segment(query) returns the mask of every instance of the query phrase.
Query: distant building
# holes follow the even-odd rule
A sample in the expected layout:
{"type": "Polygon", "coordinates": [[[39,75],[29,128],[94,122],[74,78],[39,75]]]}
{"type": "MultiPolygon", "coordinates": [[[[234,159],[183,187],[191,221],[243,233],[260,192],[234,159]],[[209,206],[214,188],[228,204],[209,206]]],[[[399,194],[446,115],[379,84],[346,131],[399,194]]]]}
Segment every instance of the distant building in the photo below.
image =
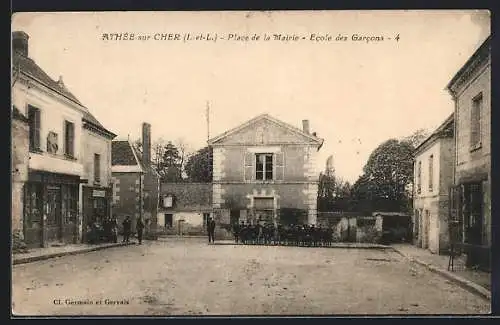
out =
{"type": "Polygon", "coordinates": [[[446,252],[449,247],[449,229],[448,225],[449,209],[449,189],[453,182],[453,171],[455,144],[454,139],[454,115],[452,114],[426,139],[414,150],[414,189],[413,204],[414,208],[413,221],[413,234],[415,246],[429,249],[432,253],[446,252]]]}
{"type": "Polygon", "coordinates": [[[216,219],[225,224],[243,221],[253,223],[260,222],[303,223],[316,224],[317,210],[318,175],[315,170],[317,153],[324,141],[309,131],[309,120],[303,120],[303,129],[296,128],[264,113],[210,140],[209,144],[213,149],[213,206],[216,219]]]}
{"type": "Polygon", "coordinates": [[[205,234],[208,217],[212,216],[212,183],[162,183],[160,191],[161,203],[158,216],[158,229],[167,233],[180,235],[193,234],[205,234]]]}
{"type": "Polygon", "coordinates": [[[105,218],[111,217],[112,213],[112,192],[113,186],[111,168],[111,157],[112,151],[111,144],[116,135],[112,133],[102,126],[100,122],[91,114],[87,112],[83,115],[82,145],[81,146],[83,161],[83,177],[87,183],[82,183],[80,189],[82,203],[81,208],[83,220],[81,224],[82,228],[79,232],[83,237],[79,239],[85,240],[84,235],[86,226],[95,221],[102,223],[105,218]]]}
{"type": "Polygon", "coordinates": [[[489,36],[450,81],[447,87],[455,103],[455,166],[454,183],[455,187],[452,192],[451,217],[458,222],[460,230],[460,240],[475,247],[484,247],[489,254],[491,244],[491,122],[491,36],[489,36]]]}
{"type": "MultiPolygon", "coordinates": [[[[26,118],[28,129],[21,125],[18,117],[13,124],[13,147],[16,157],[16,168],[19,174],[14,174],[13,193],[15,197],[22,197],[23,206],[21,213],[18,205],[14,203],[12,217],[16,228],[21,228],[19,212],[22,216],[22,232],[26,244],[32,247],[47,246],[54,242],[77,243],[81,237],[82,221],[81,211],[83,203],[80,188],[87,181],[84,165],[87,160],[87,152],[82,148],[85,144],[83,137],[85,120],[90,119],[97,123],[99,128],[109,136],[114,136],[98,123],[87,108],[71,93],[60,78],[57,82],[47,75],[28,54],[29,36],[21,31],[12,32],[12,65],[14,82],[12,89],[13,116],[17,114],[26,118]],[[25,155],[21,151],[28,148],[28,175],[22,175],[25,171],[25,155]],[[19,193],[21,180],[25,181],[23,193],[19,193]],[[26,133],[28,131],[28,138],[26,143],[26,133]]],[[[102,169],[105,173],[107,166],[103,165],[102,169]]]]}
{"type": "Polygon", "coordinates": [[[156,227],[158,210],[160,177],[151,164],[151,126],[147,123],[143,123],[142,129],[143,133],[142,138],[142,152],[137,148],[128,140],[116,140],[112,142],[112,163],[113,193],[113,214],[117,217],[120,228],[122,222],[126,216],[130,216],[132,221],[132,230],[134,233],[137,219],[141,218],[146,225],[146,230],[151,230],[156,227]]]}

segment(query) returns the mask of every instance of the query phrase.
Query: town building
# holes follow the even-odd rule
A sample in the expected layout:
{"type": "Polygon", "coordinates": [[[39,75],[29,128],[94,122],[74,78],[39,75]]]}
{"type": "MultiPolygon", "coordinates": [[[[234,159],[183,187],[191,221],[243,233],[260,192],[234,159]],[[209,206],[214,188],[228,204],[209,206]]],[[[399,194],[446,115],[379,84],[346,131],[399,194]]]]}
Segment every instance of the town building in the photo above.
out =
{"type": "MultiPolygon", "coordinates": [[[[12,33],[12,68],[15,82],[12,87],[12,104],[16,111],[27,119],[28,133],[27,147],[28,151],[28,172],[22,196],[22,231],[25,243],[30,247],[47,246],[54,242],[75,243],[80,239],[82,227],[80,185],[86,182],[84,170],[85,159],[82,144],[84,117],[91,115],[89,111],[67,88],[60,77],[58,81],[54,80],[29,57],[29,37],[25,32],[17,31],[12,33]]],[[[25,142],[25,132],[19,132],[13,130],[13,144],[25,142]]],[[[13,187],[13,195],[20,196],[16,191],[20,183],[13,187]]],[[[18,209],[14,204],[13,213],[19,213],[18,209]]],[[[21,217],[13,215],[13,220],[17,220],[21,217]]],[[[13,127],[21,125],[14,121],[13,127]]],[[[22,150],[18,146],[15,150],[22,150]]]]}
{"type": "Polygon", "coordinates": [[[453,183],[453,172],[455,145],[454,134],[454,114],[451,114],[436,130],[414,150],[414,185],[413,205],[414,209],[413,220],[413,239],[416,246],[428,249],[434,253],[447,253],[449,248],[449,229],[448,225],[449,209],[449,191],[453,183]]]}
{"type": "Polygon", "coordinates": [[[132,232],[135,232],[137,219],[141,218],[146,226],[146,232],[152,233],[156,232],[157,219],[159,200],[159,196],[160,176],[151,164],[151,126],[147,123],[143,123],[142,128],[142,151],[128,140],[116,140],[112,142],[112,168],[113,190],[113,214],[117,219],[120,227],[126,216],[130,217],[132,221],[132,232]]]}
{"type": "Polygon", "coordinates": [[[11,211],[12,215],[11,227],[13,236],[21,241],[24,241],[23,224],[23,212],[24,190],[24,186],[28,179],[29,147],[29,120],[19,111],[17,107],[12,106],[11,117],[11,165],[12,203],[12,207],[11,211]]]}
{"type": "Polygon", "coordinates": [[[186,235],[198,235],[205,234],[208,218],[212,216],[212,183],[164,183],[161,184],[160,191],[161,203],[158,216],[158,230],[167,234],[186,235]]]}
{"type": "Polygon", "coordinates": [[[489,36],[450,81],[447,87],[455,103],[455,143],[454,188],[451,194],[451,218],[457,222],[458,231],[456,240],[467,244],[474,249],[468,249],[468,254],[472,257],[469,262],[480,256],[480,260],[488,265],[491,245],[491,107],[491,36],[489,36]]]}
{"type": "Polygon", "coordinates": [[[79,240],[86,241],[84,228],[95,221],[102,224],[105,219],[111,217],[112,213],[112,202],[113,190],[111,167],[111,144],[116,135],[108,130],[89,112],[84,112],[83,119],[82,143],[83,171],[83,177],[87,182],[80,185],[80,191],[82,206],[82,222],[80,225],[84,229],[79,229],[79,234],[83,234],[79,240]]]}
{"type": "Polygon", "coordinates": [[[301,223],[316,224],[317,210],[318,174],[316,170],[316,156],[323,143],[323,139],[310,132],[308,120],[303,120],[303,128],[299,129],[266,114],[262,114],[239,126],[209,140],[209,144],[213,149],[213,196],[212,203],[216,220],[223,225],[243,221],[252,223],[259,222],[301,223]]]}

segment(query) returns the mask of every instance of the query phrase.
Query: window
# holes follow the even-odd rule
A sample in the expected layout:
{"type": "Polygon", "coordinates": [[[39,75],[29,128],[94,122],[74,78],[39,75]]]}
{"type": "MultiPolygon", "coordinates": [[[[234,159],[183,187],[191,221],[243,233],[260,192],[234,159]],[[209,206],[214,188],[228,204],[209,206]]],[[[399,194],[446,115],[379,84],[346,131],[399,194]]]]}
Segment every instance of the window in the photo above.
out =
{"type": "Polygon", "coordinates": [[[39,183],[26,183],[25,186],[24,212],[25,217],[24,221],[27,227],[31,227],[35,224],[40,224],[42,219],[42,185],[39,183]]]}
{"type": "Polygon", "coordinates": [[[65,121],[65,141],[64,152],[67,157],[74,158],[74,123],[67,121],[65,121]]]}
{"type": "Polygon", "coordinates": [[[40,110],[37,108],[30,105],[28,107],[29,130],[29,147],[30,151],[40,151],[40,110]]]}
{"type": "Polygon", "coordinates": [[[61,204],[63,220],[65,224],[74,223],[77,221],[78,199],[78,187],[71,185],[64,185],[62,188],[62,206],[61,204]]]}
{"type": "Polygon", "coordinates": [[[421,192],[421,161],[419,161],[417,167],[417,193],[420,194],[421,192]]]}
{"type": "Polygon", "coordinates": [[[475,149],[481,146],[481,113],[483,101],[482,93],[478,94],[472,101],[471,116],[471,134],[470,136],[471,140],[471,149],[475,149]]]}
{"type": "Polygon", "coordinates": [[[94,154],[94,181],[97,183],[99,183],[101,178],[100,176],[101,172],[101,163],[100,154],[94,154]]]}
{"type": "Polygon", "coordinates": [[[257,154],[256,157],[256,179],[259,180],[272,180],[273,178],[273,155],[271,154],[257,154]]]}
{"type": "Polygon", "coordinates": [[[428,174],[429,180],[429,191],[432,192],[433,190],[433,177],[434,179],[433,172],[433,163],[434,165],[433,155],[430,155],[429,158],[429,170],[428,174]]]}

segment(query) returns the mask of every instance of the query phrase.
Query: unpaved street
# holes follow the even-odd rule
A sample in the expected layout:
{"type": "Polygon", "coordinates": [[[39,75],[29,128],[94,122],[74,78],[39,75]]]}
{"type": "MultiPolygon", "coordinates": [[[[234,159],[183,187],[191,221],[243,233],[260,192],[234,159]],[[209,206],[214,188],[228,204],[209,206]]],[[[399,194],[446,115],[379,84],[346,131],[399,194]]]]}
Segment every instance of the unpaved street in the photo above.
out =
{"type": "Polygon", "coordinates": [[[223,245],[207,245],[203,239],[172,239],[168,238],[135,246],[113,248],[90,253],[14,266],[12,278],[13,286],[13,310],[16,315],[252,315],[261,314],[272,315],[317,314],[463,314],[490,313],[490,303],[419,266],[411,264],[396,253],[388,250],[245,246],[223,245]]]}

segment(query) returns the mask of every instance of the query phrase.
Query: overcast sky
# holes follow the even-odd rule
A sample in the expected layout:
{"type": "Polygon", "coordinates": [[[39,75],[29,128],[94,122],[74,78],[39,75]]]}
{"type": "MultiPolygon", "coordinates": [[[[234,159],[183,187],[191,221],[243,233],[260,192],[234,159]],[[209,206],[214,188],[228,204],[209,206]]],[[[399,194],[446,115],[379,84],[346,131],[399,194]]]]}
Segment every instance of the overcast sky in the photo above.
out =
{"type": "Polygon", "coordinates": [[[434,129],[453,111],[453,103],[445,88],[446,84],[490,33],[489,12],[439,10],[407,12],[399,11],[278,12],[268,13],[225,12],[113,13],[24,13],[14,16],[12,30],[24,30],[30,35],[29,54],[54,80],[61,74],[68,89],[109,129],[123,138],[139,139],[142,121],[151,123],[153,137],[174,140],[181,138],[193,149],[200,149],[207,141],[206,102],[210,102],[210,137],[214,136],[259,114],[266,113],[300,128],[302,119],[310,119],[311,129],[325,140],[320,156],[318,170],[323,169],[328,155],[333,155],[336,174],[353,183],[360,174],[370,153],[383,141],[408,135],[419,128],[434,129]],[[200,32],[218,34],[218,41],[138,41],[137,36],[159,33],[189,33],[193,35],[200,32]],[[297,42],[259,41],[248,42],[227,40],[229,32],[243,35],[284,33],[307,37],[297,42]],[[310,33],[348,36],[348,41],[313,42],[309,40],[310,33]],[[103,41],[102,33],[135,33],[135,41],[103,41]],[[352,42],[352,34],[385,37],[383,42],[352,42]]]}

